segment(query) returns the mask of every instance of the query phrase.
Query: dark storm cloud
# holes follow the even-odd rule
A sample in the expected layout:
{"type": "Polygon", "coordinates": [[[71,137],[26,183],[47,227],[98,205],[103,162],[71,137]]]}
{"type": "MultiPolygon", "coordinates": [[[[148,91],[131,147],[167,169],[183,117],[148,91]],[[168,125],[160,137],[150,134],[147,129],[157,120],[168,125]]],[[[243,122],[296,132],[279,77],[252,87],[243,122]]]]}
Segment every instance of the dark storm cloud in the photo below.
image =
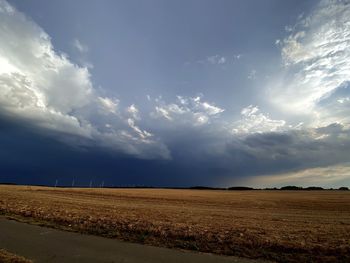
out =
{"type": "Polygon", "coordinates": [[[239,163],[245,168],[244,173],[248,175],[252,175],[275,174],[291,170],[293,171],[316,167],[323,167],[347,162],[350,151],[350,130],[345,128],[339,124],[332,124],[325,127],[313,129],[296,131],[289,131],[281,133],[276,133],[254,134],[228,144],[228,159],[232,161],[232,164],[239,163]]]}
{"type": "MultiPolygon", "coordinates": [[[[174,147],[174,160],[145,160],[94,144],[92,140],[76,137],[70,134],[48,134],[46,130],[39,129],[33,125],[1,115],[0,120],[0,142],[2,146],[0,150],[0,182],[28,184],[43,184],[54,185],[57,178],[59,185],[69,186],[74,179],[76,186],[88,186],[92,179],[94,187],[100,185],[103,180],[106,186],[177,186],[206,185],[211,183],[212,175],[216,166],[211,167],[210,163],[204,166],[200,164],[203,159],[199,154],[197,159],[192,157],[194,151],[199,150],[188,142],[180,139],[182,146],[184,142],[188,145],[182,149],[174,147]],[[74,141],[71,145],[65,142],[74,141]],[[75,140],[80,140],[79,144],[75,140]]],[[[201,144],[203,140],[192,140],[196,145],[201,144]]],[[[217,170],[214,174],[219,174],[217,170]]]]}
{"type": "Polygon", "coordinates": [[[2,146],[0,150],[0,181],[5,182],[37,184],[54,184],[57,178],[60,185],[70,185],[74,178],[76,185],[87,186],[92,179],[95,186],[105,180],[105,185],[131,185],[135,184],[142,185],[149,185],[166,184],[161,175],[164,164],[160,161],[155,162],[136,159],[132,155],[119,154],[114,151],[109,151],[103,148],[84,142],[79,146],[73,147],[56,139],[51,136],[45,135],[42,131],[2,117],[0,119],[0,141],[2,146]]]}
{"type": "MultiPolygon", "coordinates": [[[[56,16],[59,34],[47,23],[50,18],[40,20],[40,26],[4,0],[0,0],[0,60],[0,182],[54,184],[57,179],[60,185],[88,185],[92,179],[95,186],[104,181],[106,185],[150,185],[154,186],[227,185],[248,178],[343,164],[349,161],[350,145],[349,117],[350,101],[349,82],[349,22],[350,6],[340,2],[324,1],[313,9],[310,15],[300,15],[295,26],[291,26],[280,36],[287,21],[283,18],[296,3],[281,4],[277,1],[266,1],[272,6],[281,9],[280,20],[271,34],[260,29],[258,17],[241,14],[238,21],[250,21],[249,30],[235,26],[246,23],[230,23],[232,16],[229,9],[239,13],[252,5],[245,6],[244,1],[230,4],[231,9],[218,5],[217,19],[210,19],[215,2],[207,2],[205,16],[197,14],[197,6],[191,10],[182,8],[183,2],[178,6],[179,15],[186,10],[185,17],[195,15],[188,20],[190,27],[201,29],[205,40],[177,27],[182,16],[172,17],[171,22],[157,15],[146,26],[128,12],[125,16],[115,16],[114,11],[124,6],[109,1],[110,10],[96,13],[105,15],[110,13],[119,20],[95,19],[100,27],[111,28],[105,32],[94,28],[84,29],[86,42],[75,35],[66,40],[65,34],[72,29],[76,18],[85,19],[91,10],[83,14],[70,13],[72,26],[62,28],[62,16],[56,16]],[[233,46],[237,41],[242,36],[250,46],[242,55],[233,46]],[[197,22],[197,17],[202,21],[215,21],[215,28],[225,27],[225,32],[213,31],[197,22]],[[65,41],[80,55],[71,57],[59,51],[65,41]],[[118,45],[119,35],[110,33],[114,27],[123,33],[123,45],[118,45]],[[221,43],[220,35],[228,36],[232,30],[237,33],[221,43]],[[171,44],[167,48],[157,49],[155,43],[171,44]],[[164,41],[164,31],[172,37],[164,41]],[[267,64],[271,64],[271,72],[264,70],[267,64]],[[129,24],[129,17],[140,22],[129,24]],[[43,30],[50,27],[50,35],[43,30]],[[264,40],[264,46],[257,39],[264,40]]],[[[267,6],[256,12],[264,23],[271,8],[267,6]]],[[[173,11],[166,5],[160,10],[150,7],[154,12],[173,11]]],[[[62,12],[70,3],[60,4],[54,3],[62,12]]],[[[31,9],[25,4],[17,4],[25,11],[31,9]]],[[[343,168],[344,181],[350,176],[343,168]]],[[[86,7],[98,8],[91,1],[86,7]]]]}
{"type": "Polygon", "coordinates": [[[172,134],[164,134],[168,139],[167,144],[172,153],[172,160],[145,160],[97,146],[88,141],[81,141],[80,145],[71,146],[61,142],[58,137],[48,136],[41,130],[29,125],[2,117],[0,121],[0,140],[2,146],[0,152],[0,181],[7,182],[47,184],[53,185],[57,178],[60,184],[69,186],[74,178],[76,185],[88,185],[91,179],[96,185],[105,180],[105,185],[128,185],[173,186],[207,185],[222,186],[224,182],[237,180],[246,177],[300,170],[308,168],[339,164],[347,161],[350,153],[350,131],[339,124],[333,124],[326,127],[305,131],[295,131],[275,133],[258,133],[242,137],[226,136],[222,133],[194,128],[180,131],[172,134]]]}
{"type": "Polygon", "coordinates": [[[215,178],[219,181],[235,181],[236,179],[269,174],[269,175],[283,173],[289,171],[297,171],[317,167],[323,167],[341,164],[347,162],[350,151],[350,130],[338,123],[334,123],[325,127],[303,130],[299,130],[280,132],[259,133],[243,136],[228,136],[223,133],[214,134],[204,130],[197,130],[189,133],[187,129],[186,139],[178,137],[174,140],[170,147],[174,157],[174,161],[180,161],[179,165],[186,163],[201,175],[204,182],[214,182],[215,178]]]}

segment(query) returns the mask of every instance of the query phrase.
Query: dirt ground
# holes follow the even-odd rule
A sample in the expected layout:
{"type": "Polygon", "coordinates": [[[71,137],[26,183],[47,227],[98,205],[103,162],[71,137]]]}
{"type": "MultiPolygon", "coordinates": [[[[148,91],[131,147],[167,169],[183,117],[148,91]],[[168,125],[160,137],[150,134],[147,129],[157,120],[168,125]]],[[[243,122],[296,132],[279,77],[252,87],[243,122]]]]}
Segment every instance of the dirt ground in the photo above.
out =
{"type": "Polygon", "coordinates": [[[146,189],[81,189],[20,186],[0,186],[0,213],[33,223],[69,230],[159,246],[172,247],[253,258],[261,258],[283,262],[350,262],[350,191],[236,191],[146,189]]]}

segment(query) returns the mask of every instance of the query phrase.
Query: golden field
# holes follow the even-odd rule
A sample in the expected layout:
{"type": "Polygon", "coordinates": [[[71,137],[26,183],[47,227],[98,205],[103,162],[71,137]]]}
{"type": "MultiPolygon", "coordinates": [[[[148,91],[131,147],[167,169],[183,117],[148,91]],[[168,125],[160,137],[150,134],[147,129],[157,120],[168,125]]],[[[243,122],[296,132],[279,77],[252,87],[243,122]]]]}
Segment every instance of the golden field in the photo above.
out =
{"type": "Polygon", "coordinates": [[[195,250],[220,254],[269,259],[278,262],[350,262],[350,191],[265,191],[261,190],[247,191],[146,189],[105,189],[57,188],[22,186],[9,186],[1,185],[0,190],[0,214],[20,220],[68,230],[154,245],[195,250]]]}

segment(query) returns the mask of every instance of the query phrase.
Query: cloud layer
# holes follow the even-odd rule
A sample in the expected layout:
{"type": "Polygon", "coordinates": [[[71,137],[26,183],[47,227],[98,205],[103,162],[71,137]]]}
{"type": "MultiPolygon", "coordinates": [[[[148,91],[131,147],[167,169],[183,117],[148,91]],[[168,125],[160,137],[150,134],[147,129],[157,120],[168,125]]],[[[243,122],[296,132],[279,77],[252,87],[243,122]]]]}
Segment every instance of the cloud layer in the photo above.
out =
{"type": "Polygon", "coordinates": [[[174,125],[185,124],[197,126],[208,124],[213,120],[218,117],[219,117],[221,113],[225,111],[225,110],[208,102],[202,100],[201,96],[191,97],[177,96],[177,101],[172,103],[168,103],[164,102],[161,98],[157,98],[155,101],[156,104],[155,109],[150,115],[154,118],[162,118],[173,123],[174,125]]]}
{"type": "MultiPolygon", "coordinates": [[[[170,158],[169,152],[164,144],[151,138],[150,133],[143,131],[135,124],[136,119],[123,116],[118,112],[119,100],[105,97],[100,97],[91,82],[89,70],[85,67],[81,67],[75,64],[65,55],[54,50],[49,36],[36,24],[24,15],[16,10],[5,1],[0,1],[0,34],[2,40],[0,46],[0,106],[5,114],[12,118],[19,118],[29,122],[35,127],[47,129],[64,134],[69,134],[62,140],[72,142],[72,138],[66,137],[70,134],[85,137],[87,143],[94,143],[143,158],[170,158]],[[105,119],[107,123],[97,123],[96,119],[105,119]],[[114,115],[106,118],[107,114],[114,115]],[[106,124],[110,128],[105,130],[106,124]]],[[[80,42],[76,42],[78,49],[82,47],[80,42]]]]}
{"type": "MultiPolygon", "coordinates": [[[[295,25],[286,27],[286,37],[276,42],[281,54],[281,68],[277,67],[267,86],[261,85],[261,97],[258,101],[252,91],[252,101],[246,101],[245,107],[235,111],[202,95],[148,96],[144,103],[125,102],[124,98],[109,96],[94,87],[91,78],[92,68],[80,66],[65,54],[55,49],[48,34],[36,23],[4,1],[0,1],[0,99],[1,118],[17,122],[34,132],[57,139],[73,148],[100,154],[104,153],[133,159],[132,163],[142,163],[158,176],[162,173],[177,176],[184,182],[202,181],[209,184],[220,185],[236,182],[272,182],[274,177],[277,182],[293,181],[317,182],[310,178],[312,172],[319,174],[320,182],[330,183],[331,179],[325,175],[327,171],[342,171],[333,181],[350,180],[350,176],[347,172],[350,153],[350,84],[350,4],[345,1],[321,1],[310,14],[299,17],[295,25]],[[150,161],[146,165],[140,159],[150,161]]],[[[199,61],[217,70],[228,66],[228,56],[215,55],[199,61]]],[[[80,54],[85,56],[91,50],[76,38],[72,44],[80,54]]],[[[247,83],[257,82],[263,73],[252,70],[249,75],[244,77],[247,83]]],[[[240,59],[242,55],[235,55],[234,60],[240,59]]],[[[107,158],[110,165],[115,160],[107,158]]],[[[99,170],[104,164],[99,161],[99,170]]],[[[143,173],[141,168],[136,172],[143,173]]],[[[140,97],[145,94],[135,94],[140,97]]]]}
{"type": "Polygon", "coordinates": [[[278,107],[287,112],[307,114],[311,115],[314,120],[311,125],[329,125],[334,120],[325,119],[323,114],[327,109],[319,110],[319,104],[325,97],[329,97],[336,89],[340,88],[349,80],[350,72],[350,23],[349,19],[350,15],[350,6],[348,1],[340,1],[322,0],[312,13],[305,17],[300,17],[295,26],[291,27],[291,34],[280,42],[281,50],[285,71],[281,76],[279,80],[280,84],[273,86],[269,94],[271,99],[278,107]]]}

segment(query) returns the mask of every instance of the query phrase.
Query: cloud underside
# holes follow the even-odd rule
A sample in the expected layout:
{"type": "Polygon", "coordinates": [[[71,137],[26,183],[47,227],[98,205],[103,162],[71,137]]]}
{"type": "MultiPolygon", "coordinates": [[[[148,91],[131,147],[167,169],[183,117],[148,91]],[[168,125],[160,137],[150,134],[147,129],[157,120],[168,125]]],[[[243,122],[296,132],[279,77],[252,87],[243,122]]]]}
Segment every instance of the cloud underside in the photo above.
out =
{"type": "MultiPolygon", "coordinates": [[[[67,55],[55,51],[49,36],[36,24],[5,1],[0,1],[0,21],[2,25],[0,32],[2,40],[0,47],[0,106],[4,114],[11,118],[22,119],[37,128],[61,134],[60,139],[73,144],[76,136],[83,137],[85,143],[111,148],[122,153],[133,155],[140,158],[161,158],[168,159],[172,157],[166,145],[156,136],[151,132],[140,127],[141,123],[148,121],[141,118],[142,114],[135,104],[123,107],[120,99],[100,96],[92,84],[88,67],[79,66],[70,60],[67,55]]],[[[224,110],[205,101],[201,101],[201,97],[179,97],[177,102],[167,104],[160,100],[153,101],[155,110],[145,116],[151,121],[160,117],[175,121],[175,126],[180,125],[180,120],[189,126],[207,124],[224,110]]],[[[73,45],[79,52],[84,53],[88,52],[88,48],[75,38],[73,45]]],[[[78,140],[80,144],[83,140],[78,140]]]]}
{"type": "MultiPolygon", "coordinates": [[[[327,165],[339,170],[350,155],[349,113],[350,107],[350,9],[348,3],[328,1],[321,2],[309,16],[302,18],[289,31],[289,36],[277,42],[281,49],[281,58],[285,66],[269,87],[265,87],[268,97],[264,99],[278,110],[279,118],[267,113],[257,105],[248,105],[237,115],[202,96],[177,96],[174,100],[147,97],[151,110],[146,112],[138,104],[124,105],[123,99],[103,96],[95,89],[91,81],[89,69],[76,64],[66,55],[55,50],[48,35],[35,23],[4,1],[0,0],[0,108],[4,116],[28,123],[41,132],[52,133],[63,142],[76,146],[87,145],[110,149],[119,153],[146,159],[162,159],[193,160],[193,165],[204,171],[227,178],[264,175],[267,180],[285,180],[293,178],[312,182],[310,171],[318,172],[321,181],[328,182],[329,177],[323,175],[327,165]],[[293,123],[288,120],[295,115],[303,115],[299,123],[293,123]],[[271,176],[282,173],[281,177],[271,176]]],[[[212,64],[226,64],[226,58],[215,55],[206,60],[212,64]]],[[[72,43],[79,52],[86,53],[89,49],[77,39],[72,43]]],[[[350,179],[345,167],[337,180],[350,179]]],[[[255,73],[249,78],[256,78],[255,73]]]]}
{"type": "MultiPolygon", "coordinates": [[[[143,131],[136,125],[136,120],[120,114],[118,108],[119,100],[99,96],[91,83],[89,70],[85,67],[81,67],[75,64],[64,54],[60,54],[54,50],[49,36],[36,24],[4,1],[0,1],[0,34],[2,40],[0,46],[0,107],[8,116],[29,121],[35,127],[65,134],[61,139],[73,143],[69,135],[83,137],[87,144],[91,143],[143,158],[170,158],[169,152],[165,145],[149,136],[148,131],[143,131]],[[95,120],[106,120],[102,125],[95,120]]],[[[74,44],[82,52],[86,52],[87,48],[83,46],[77,39],[74,44]]]]}

